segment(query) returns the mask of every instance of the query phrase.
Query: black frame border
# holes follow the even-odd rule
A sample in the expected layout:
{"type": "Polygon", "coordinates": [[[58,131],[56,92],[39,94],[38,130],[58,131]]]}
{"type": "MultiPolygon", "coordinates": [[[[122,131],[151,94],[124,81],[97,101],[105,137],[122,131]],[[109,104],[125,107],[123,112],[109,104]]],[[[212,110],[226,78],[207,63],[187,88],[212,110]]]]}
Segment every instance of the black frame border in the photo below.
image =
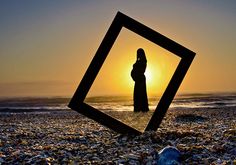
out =
{"type": "Polygon", "coordinates": [[[122,27],[124,27],[152,42],[171,52],[181,58],[181,59],[170,81],[157,106],[145,130],[146,131],[156,131],[165,115],[177,91],[189,68],[194,58],[195,53],[172,40],[157,32],[133,19],[118,11],[115,17],[106,34],[99,47],[86,72],[72,98],[68,106],[72,109],[88,117],[113,130],[119,133],[126,134],[142,134],[139,131],[127,125],[108,115],[85,103],[83,103],[95,79],[116,39],[121,31],[122,27]]]}

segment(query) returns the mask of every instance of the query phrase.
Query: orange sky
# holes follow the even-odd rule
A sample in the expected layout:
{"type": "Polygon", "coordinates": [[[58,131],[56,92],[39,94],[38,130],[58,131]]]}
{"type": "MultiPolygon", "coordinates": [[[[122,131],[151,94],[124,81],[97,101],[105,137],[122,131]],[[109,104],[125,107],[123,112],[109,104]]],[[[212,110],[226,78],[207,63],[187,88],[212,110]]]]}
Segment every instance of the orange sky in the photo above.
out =
{"type": "Polygon", "coordinates": [[[133,90],[134,86],[134,82],[131,77],[130,74],[133,65],[136,61],[136,52],[138,48],[142,47],[145,51],[146,56],[147,60],[147,66],[145,74],[146,76],[148,95],[159,95],[163,93],[173,74],[179,62],[180,58],[172,54],[164,49],[149,41],[126,29],[122,27],[122,30],[119,35],[99,73],[89,93],[90,95],[97,94],[101,94],[105,95],[114,94],[132,95],[133,90]]]}
{"type": "MultiPolygon", "coordinates": [[[[230,0],[225,3],[219,0],[209,2],[203,1],[195,1],[177,0],[173,2],[163,0],[153,1],[108,1],[104,0],[83,2],[79,1],[70,2],[57,0],[36,2],[26,1],[0,1],[0,18],[1,22],[0,31],[0,97],[31,96],[72,96],[84,74],[117,11],[120,11],[157,31],[197,53],[195,58],[178,92],[236,92],[236,50],[235,46],[236,40],[236,16],[235,1],[230,0]]],[[[124,29],[117,40],[110,53],[89,94],[93,95],[108,94],[130,94],[134,85],[129,75],[136,57],[136,51],[140,46],[145,49],[148,60],[148,69],[153,73],[152,80],[147,82],[149,93],[157,94],[162,93],[163,89],[177,64],[178,58],[157,46],[129,31],[124,29]],[[113,74],[118,75],[110,78],[113,74]]]]}

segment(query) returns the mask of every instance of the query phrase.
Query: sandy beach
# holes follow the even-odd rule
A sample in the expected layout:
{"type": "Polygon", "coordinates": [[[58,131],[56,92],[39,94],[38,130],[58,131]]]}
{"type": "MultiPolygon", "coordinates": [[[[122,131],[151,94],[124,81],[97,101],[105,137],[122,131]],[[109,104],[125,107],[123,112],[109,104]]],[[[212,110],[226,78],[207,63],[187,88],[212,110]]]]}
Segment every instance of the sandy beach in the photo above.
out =
{"type": "MultiPolygon", "coordinates": [[[[157,132],[147,132],[139,136],[131,136],[121,135],[71,110],[49,111],[26,112],[22,111],[17,113],[0,113],[0,164],[69,164],[67,163],[77,164],[154,164],[157,157],[157,152],[164,147],[169,145],[177,147],[181,151],[182,164],[236,164],[236,108],[226,108],[198,109],[170,109],[157,132]]],[[[113,115],[125,116],[133,112],[116,112],[113,115]]]]}

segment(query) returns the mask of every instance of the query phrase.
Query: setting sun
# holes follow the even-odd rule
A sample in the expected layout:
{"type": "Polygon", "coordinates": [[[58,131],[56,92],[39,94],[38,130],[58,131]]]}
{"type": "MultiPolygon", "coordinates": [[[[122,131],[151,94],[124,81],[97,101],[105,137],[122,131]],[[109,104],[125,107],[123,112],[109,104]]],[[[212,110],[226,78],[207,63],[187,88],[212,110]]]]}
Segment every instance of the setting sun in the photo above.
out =
{"type": "Polygon", "coordinates": [[[152,81],[152,72],[148,67],[145,72],[145,75],[147,83],[151,83],[152,81]]]}
{"type": "Polygon", "coordinates": [[[146,81],[146,85],[148,96],[158,95],[162,95],[168,84],[179,62],[179,58],[169,52],[150,42],[146,40],[134,33],[123,28],[107,57],[90,91],[89,92],[90,95],[128,95],[132,96],[135,82],[133,80],[131,76],[131,72],[134,65],[137,59],[137,51],[140,47],[145,51],[147,62],[145,73],[146,81]]]}

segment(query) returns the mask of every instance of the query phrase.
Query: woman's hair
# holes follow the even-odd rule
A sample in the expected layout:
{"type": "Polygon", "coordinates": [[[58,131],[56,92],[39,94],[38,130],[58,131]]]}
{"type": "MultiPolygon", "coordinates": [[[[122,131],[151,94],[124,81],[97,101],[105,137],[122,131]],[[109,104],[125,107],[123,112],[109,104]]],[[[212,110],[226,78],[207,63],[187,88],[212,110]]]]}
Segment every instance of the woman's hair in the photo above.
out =
{"type": "Polygon", "coordinates": [[[146,62],[147,61],[146,58],[144,50],[141,48],[140,47],[137,51],[137,61],[142,61],[146,62]]]}

